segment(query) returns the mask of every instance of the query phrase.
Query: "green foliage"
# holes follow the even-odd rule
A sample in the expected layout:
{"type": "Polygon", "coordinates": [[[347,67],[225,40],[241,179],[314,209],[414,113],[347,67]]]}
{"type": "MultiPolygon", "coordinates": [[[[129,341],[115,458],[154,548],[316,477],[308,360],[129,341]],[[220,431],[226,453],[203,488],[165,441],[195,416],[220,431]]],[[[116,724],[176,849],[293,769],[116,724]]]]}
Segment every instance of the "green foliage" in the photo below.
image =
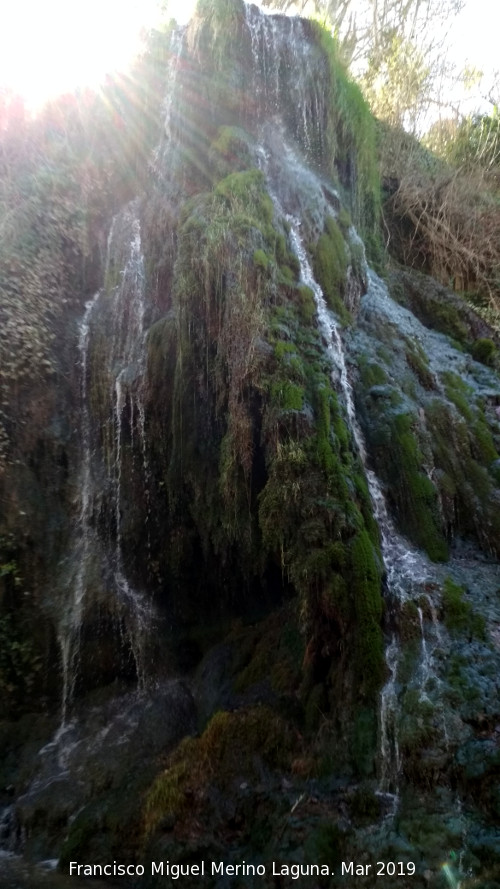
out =
{"type": "Polygon", "coordinates": [[[485,621],[482,615],[475,613],[471,603],[464,598],[466,592],[464,588],[455,583],[451,578],[447,577],[444,582],[442,594],[442,604],[445,624],[450,631],[454,633],[465,634],[481,640],[485,640],[485,621]]]}
{"type": "MultiPolygon", "coordinates": [[[[436,170],[424,169],[418,151],[413,151],[406,160],[399,157],[393,170],[385,174],[399,184],[392,190],[384,206],[384,216],[390,232],[392,247],[399,261],[432,274],[442,285],[453,288],[469,299],[468,294],[475,294],[474,308],[490,325],[498,327],[498,302],[496,294],[500,265],[499,241],[500,217],[497,198],[488,187],[481,172],[461,170],[451,172],[445,164],[436,170]]],[[[456,318],[456,307],[445,294],[446,306],[443,310],[434,305],[432,313],[447,333],[460,342],[465,338],[460,335],[461,320],[456,318]],[[452,332],[451,325],[446,329],[446,313],[454,325],[458,319],[457,333],[452,332]]],[[[467,323],[467,315],[463,312],[463,320],[467,323]]]]}
{"type": "Polygon", "coordinates": [[[500,115],[496,106],[491,115],[477,114],[464,118],[458,126],[443,127],[440,132],[436,134],[438,138],[435,143],[435,148],[456,166],[465,166],[469,168],[478,167],[488,172],[495,172],[500,166],[500,115]]]}
{"type": "Polygon", "coordinates": [[[410,131],[415,131],[418,117],[430,86],[430,70],[427,62],[417,45],[394,30],[383,33],[380,37],[378,45],[374,47],[368,59],[368,65],[361,82],[364,93],[375,116],[394,126],[404,127],[410,131]]]}

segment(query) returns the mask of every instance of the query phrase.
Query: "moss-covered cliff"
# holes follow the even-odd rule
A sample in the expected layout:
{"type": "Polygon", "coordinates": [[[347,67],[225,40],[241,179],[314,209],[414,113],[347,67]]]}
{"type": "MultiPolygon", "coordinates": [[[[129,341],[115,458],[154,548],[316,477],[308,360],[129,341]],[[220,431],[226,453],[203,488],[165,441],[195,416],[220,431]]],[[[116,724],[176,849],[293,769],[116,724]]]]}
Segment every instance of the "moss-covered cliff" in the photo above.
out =
{"type": "MultiPolygon", "coordinates": [[[[236,0],[206,0],[186,29],[155,36],[142,70],[150,89],[114,103],[128,136],[119,151],[111,150],[118,120],[102,112],[97,129],[107,139],[95,160],[100,188],[76,194],[94,150],[90,120],[64,157],[69,177],[44,193],[48,252],[60,270],[56,291],[47,290],[36,195],[28,188],[30,210],[2,298],[17,331],[31,267],[43,300],[34,302],[44,352],[29,353],[41,374],[11,375],[2,415],[5,465],[2,483],[0,634],[2,801],[9,810],[10,837],[35,857],[61,856],[61,869],[71,860],[197,860],[203,857],[331,864],[320,885],[341,886],[337,863],[364,855],[415,864],[414,887],[440,887],[442,858],[450,851],[494,887],[497,754],[498,584],[500,449],[498,351],[495,333],[433,280],[401,269],[378,279],[382,259],[373,119],[336,57],[335,43],[317,24],[263,13],[236,0]],[[63,724],[34,767],[32,753],[59,725],[62,705],[63,724]],[[167,82],[164,106],[151,89],[167,82]]],[[[5,346],[12,360],[21,360],[19,336],[5,346]]],[[[210,885],[255,885],[214,879],[210,885]]],[[[277,885],[269,869],[262,885],[277,885]]],[[[285,872],[278,885],[294,885],[285,872]]],[[[386,873],[378,884],[396,885],[386,873]]]]}

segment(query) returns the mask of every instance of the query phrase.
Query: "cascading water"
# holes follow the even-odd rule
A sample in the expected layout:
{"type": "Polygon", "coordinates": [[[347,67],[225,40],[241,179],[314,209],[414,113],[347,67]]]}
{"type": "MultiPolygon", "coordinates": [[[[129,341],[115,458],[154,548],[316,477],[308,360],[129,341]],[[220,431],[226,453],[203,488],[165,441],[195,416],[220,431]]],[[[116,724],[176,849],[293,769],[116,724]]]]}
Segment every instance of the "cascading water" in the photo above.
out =
{"type": "MultiPolygon", "coordinates": [[[[290,238],[300,263],[302,280],[314,293],[318,316],[318,324],[325,340],[328,355],[337,375],[337,381],[343,393],[349,425],[359,454],[364,466],[375,517],[380,530],[382,554],[385,568],[388,595],[401,603],[407,599],[415,586],[424,583],[430,566],[423,554],[413,548],[398,534],[388,513],[385,499],[381,485],[376,475],[367,465],[366,446],[357,420],[352,389],[348,376],[343,346],[337,322],[334,315],[327,307],[321,288],[315,280],[298,230],[297,221],[287,217],[291,225],[290,238]]],[[[402,760],[398,740],[397,720],[398,716],[397,673],[400,650],[397,638],[394,634],[386,650],[386,662],[390,676],[381,693],[380,704],[380,777],[379,792],[392,798],[392,814],[397,806],[398,780],[402,765],[402,760]]],[[[377,279],[373,272],[369,272],[369,283],[377,279]]]]}
{"type": "Polygon", "coordinates": [[[113,226],[109,247],[111,257],[115,248],[115,230],[117,239],[115,265],[125,247],[125,265],[119,270],[120,282],[113,287],[110,295],[111,345],[107,358],[107,377],[110,382],[109,401],[110,415],[109,452],[105,457],[108,474],[108,484],[112,497],[114,515],[111,522],[114,532],[114,557],[111,561],[114,587],[119,612],[124,618],[129,642],[132,649],[139,682],[144,682],[144,638],[152,617],[150,603],[129,582],[123,555],[123,472],[124,426],[126,420],[132,442],[134,426],[138,434],[140,453],[139,470],[142,474],[142,492],[146,506],[146,521],[148,517],[148,469],[145,428],[144,390],[145,356],[144,343],[145,331],[144,320],[145,316],[144,263],[141,244],[140,225],[135,206],[131,205],[124,213],[119,226],[113,226]],[[129,415],[126,419],[127,395],[129,400],[129,415]]]}
{"type": "Polygon", "coordinates": [[[123,554],[123,470],[126,427],[128,434],[126,448],[133,450],[135,441],[139,454],[134,471],[142,474],[141,485],[147,519],[149,498],[144,399],[144,263],[141,246],[140,227],[135,208],[131,206],[113,220],[108,241],[104,286],[87,305],[81,322],[78,346],[80,359],[81,445],[79,488],[79,510],[73,534],[73,542],[67,564],[64,602],[60,613],[58,634],[63,671],[62,722],[64,727],[74,693],[79,664],[81,631],[86,609],[97,607],[93,597],[109,597],[105,606],[115,614],[124,643],[130,646],[139,683],[145,682],[145,639],[152,620],[151,604],[129,581],[123,554]],[[103,425],[97,430],[90,403],[96,398],[92,390],[92,363],[99,348],[106,351],[98,370],[109,382],[109,389],[102,394],[99,409],[103,425]],[[102,336],[102,324],[110,335],[102,336]]]}
{"type": "MultiPolygon", "coordinates": [[[[320,286],[314,277],[300,231],[301,222],[284,209],[270,181],[269,168],[269,152],[261,146],[258,159],[268,179],[269,192],[277,212],[288,224],[291,245],[300,265],[301,282],[312,290],[316,304],[318,324],[333,371],[334,381],[342,391],[348,422],[357,449],[365,470],[375,518],[379,527],[386,578],[388,597],[397,600],[400,604],[407,600],[416,587],[421,587],[428,575],[429,565],[424,555],[410,546],[397,532],[389,515],[384,494],[377,476],[368,466],[365,442],[357,419],[352,388],[348,374],[343,345],[336,317],[328,308],[320,286]]],[[[380,769],[379,794],[387,799],[391,816],[396,812],[398,798],[398,777],[403,766],[398,737],[398,687],[397,676],[400,648],[397,636],[393,634],[385,655],[389,676],[380,696],[379,717],[379,739],[380,769]]],[[[289,148],[285,146],[285,156],[296,168],[301,166],[296,156],[289,148]]],[[[372,271],[368,271],[368,287],[380,286],[379,279],[372,271]]],[[[424,639],[424,670],[429,668],[429,659],[424,639]]],[[[350,229],[350,239],[360,243],[355,230],[350,229]]]]}
{"type": "Polygon", "coordinates": [[[123,270],[121,283],[115,287],[112,312],[113,324],[113,341],[108,360],[109,379],[113,380],[110,400],[114,407],[114,464],[112,468],[111,480],[114,491],[115,533],[115,588],[121,605],[126,610],[129,635],[140,683],[144,681],[143,637],[151,618],[150,604],[131,585],[127,579],[123,556],[122,525],[123,449],[123,429],[127,387],[131,406],[129,424],[132,437],[134,426],[134,408],[135,404],[143,473],[144,497],[148,502],[148,467],[145,434],[144,385],[145,360],[144,337],[145,294],[144,289],[144,261],[142,252],[139,221],[133,210],[127,221],[131,236],[129,257],[123,270]]]}
{"type": "Polygon", "coordinates": [[[306,24],[301,18],[266,15],[253,5],[245,5],[245,18],[250,37],[252,61],[253,94],[257,97],[258,113],[261,119],[279,116],[286,121],[288,129],[302,146],[307,156],[322,154],[325,129],[326,111],[325,93],[322,87],[324,76],[324,59],[315,52],[310,42],[304,37],[306,24]],[[283,96],[287,94],[287,101],[283,102],[283,96]]]}
{"type": "Polygon", "coordinates": [[[171,181],[170,173],[173,166],[172,160],[169,156],[172,152],[175,139],[174,135],[178,126],[179,122],[176,118],[176,111],[174,103],[175,88],[182,56],[183,44],[186,31],[186,27],[175,27],[172,32],[170,40],[170,53],[166,76],[166,83],[165,98],[162,109],[163,121],[163,132],[161,141],[153,152],[152,165],[156,175],[159,180],[167,178],[171,181]]]}
{"type": "Polygon", "coordinates": [[[99,297],[99,292],[87,304],[81,324],[78,345],[81,380],[80,392],[81,398],[81,466],[79,486],[80,494],[80,508],[73,537],[73,551],[70,563],[73,569],[67,585],[68,595],[66,605],[61,612],[58,631],[58,637],[61,653],[63,679],[62,702],[62,725],[66,722],[67,710],[73,696],[75,683],[80,637],[80,632],[86,584],[88,578],[89,562],[95,544],[94,533],[90,520],[92,507],[91,426],[87,390],[88,351],[91,314],[99,297]]]}

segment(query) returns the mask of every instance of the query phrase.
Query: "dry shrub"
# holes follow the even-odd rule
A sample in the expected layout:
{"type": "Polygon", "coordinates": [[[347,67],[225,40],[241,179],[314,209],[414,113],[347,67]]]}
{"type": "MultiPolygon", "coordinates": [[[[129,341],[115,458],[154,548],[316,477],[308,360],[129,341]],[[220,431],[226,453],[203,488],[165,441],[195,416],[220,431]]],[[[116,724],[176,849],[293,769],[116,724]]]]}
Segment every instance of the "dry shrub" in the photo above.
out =
{"type": "Polygon", "coordinates": [[[489,322],[498,325],[500,320],[500,201],[491,176],[481,169],[453,168],[433,156],[408,135],[393,131],[389,137],[386,132],[382,141],[382,166],[389,196],[385,203],[384,210],[388,247],[406,265],[419,268],[431,274],[443,284],[461,292],[474,292],[483,298],[489,322]]]}
{"type": "Polygon", "coordinates": [[[458,291],[475,290],[488,295],[492,307],[498,312],[500,308],[499,286],[500,282],[500,205],[484,190],[483,175],[478,172],[464,174],[458,171],[446,179],[426,185],[413,181],[411,177],[404,178],[390,200],[391,213],[395,219],[412,223],[407,235],[400,238],[405,264],[425,266],[442,284],[451,284],[458,291]]]}

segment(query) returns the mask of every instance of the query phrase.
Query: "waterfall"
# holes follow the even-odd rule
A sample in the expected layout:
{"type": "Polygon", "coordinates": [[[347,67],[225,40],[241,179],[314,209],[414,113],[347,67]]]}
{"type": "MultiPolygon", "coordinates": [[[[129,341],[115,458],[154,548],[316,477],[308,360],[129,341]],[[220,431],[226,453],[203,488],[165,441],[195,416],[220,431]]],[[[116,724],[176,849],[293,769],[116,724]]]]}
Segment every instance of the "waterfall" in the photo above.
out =
{"type": "Polygon", "coordinates": [[[87,303],[79,328],[78,348],[80,379],[80,468],[78,480],[78,513],[75,521],[67,564],[64,599],[58,621],[58,635],[63,673],[62,722],[64,727],[74,694],[79,665],[82,627],[87,609],[104,606],[116,615],[123,642],[130,646],[139,684],[144,684],[146,676],[146,639],[153,615],[150,601],[129,582],[123,551],[124,450],[138,446],[139,458],[132,462],[133,471],[139,473],[147,520],[149,516],[149,469],[146,445],[146,423],[144,403],[145,357],[144,353],[145,317],[144,265],[137,209],[133,204],[114,219],[110,229],[105,267],[105,286],[87,303]],[[91,390],[93,377],[97,372],[109,381],[109,389],[98,395],[99,410],[104,423],[97,429],[94,414],[96,395],[91,390]],[[101,353],[97,367],[92,366],[100,349],[101,353]],[[108,516],[103,529],[102,515],[108,516]]]}
{"type": "Polygon", "coordinates": [[[61,611],[58,630],[58,637],[61,653],[63,679],[62,702],[62,725],[66,722],[68,707],[73,697],[80,644],[80,633],[84,599],[90,560],[95,542],[91,519],[92,497],[92,465],[91,424],[87,391],[88,357],[90,326],[90,319],[100,295],[99,291],[86,305],[84,315],[80,325],[78,345],[80,372],[81,424],[81,465],[79,482],[80,498],[80,508],[73,536],[73,550],[70,561],[73,568],[68,585],[68,600],[65,608],[61,611]]]}
{"type": "MultiPolygon", "coordinates": [[[[283,209],[279,199],[269,185],[269,192],[278,214],[286,220],[290,228],[289,235],[291,245],[299,261],[301,282],[312,290],[316,303],[318,326],[321,332],[332,369],[333,382],[341,388],[349,426],[366,474],[374,515],[379,528],[389,596],[401,603],[407,600],[417,584],[421,584],[428,575],[429,567],[426,557],[420,552],[413,548],[398,534],[388,513],[385,497],[380,483],[375,473],[368,466],[365,442],[357,419],[352,388],[348,374],[342,340],[335,315],[328,309],[321,287],[314,277],[300,232],[300,221],[283,209]]],[[[398,690],[397,675],[400,647],[397,637],[393,635],[386,648],[385,657],[389,677],[380,694],[379,713],[379,746],[380,768],[379,794],[389,800],[391,816],[396,812],[398,800],[398,777],[403,767],[398,738],[398,690]]],[[[261,147],[259,155],[263,169],[268,174],[269,153],[261,147]]],[[[381,283],[373,271],[368,271],[368,287],[380,287],[381,283]]],[[[427,651],[424,646],[425,658],[425,670],[429,668],[427,651]]]]}
{"type": "Polygon", "coordinates": [[[163,132],[161,141],[153,152],[151,166],[158,180],[162,180],[165,176],[165,172],[169,176],[172,166],[172,159],[167,156],[172,152],[174,141],[174,132],[179,123],[175,116],[174,109],[174,99],[186,28],[186,26],[173,28],[170,40],[170,56],[167,68],[165,97],[162,108],[163,122],[163,132]]]}
{"type": "Polygon", "coordinates": [[[108,486],[113,500],[114,556],[111,560],[113,571],[113,582],[118,612],[125,622],[140,684],[145,681],[144,646],[146,633],[152,618],[151,605],[142,593],[138,592],[128,580],[123,551],[123,500],[124,426],[128,419],[129,445],[133,442],[134,418],[140,446],[140,472],[147,519],[149,503],[149,471],[146,446],[144,397],[145,353],[145,277],[139,220],[136,207],[133,203],[123,213],[118,225],[112,225],[107,264],[125,254],[125,265],[119,272],[120,279],[108,295],[110,306],[109,318],[112,335],[107,361],[107,377],[110,381],[109,406],[111,432],[109,439],[112,457],[104,462],[108,469],[108,486]],[[129,398],[130,412],[126,419],[127,393],[129,398]]]}
{"type": "Polygon", "coordinates": [[[258,118],[263,119],[280,118],[301,146],[307,157],[320,156],[323,150],[326,114],[325,92],[322,87],[325,73],[325,60],[315,52],[311,43],[305,36],[306,23],[300,18],[289,16],[266,15],[254,5],[245,4],[245,19],[249,34],[252,57],[252,94],[256,97],[258,118]]]}
{"type": "MultiPolygon", "coordinates": [[[[385,497],[380,483],[374,472],[368,467],[365,442],[357,420],[352,389],[347,370],[344,351],[338,325],[334,315],[327,307],[321,288],[315,280],[298,229],[298,221],[288,217],[291,226],[290,238],[300,264],[302,282],[311,288],[315,296],[318,318],[318,325],[326,343],[326,349],[333,368],[334,380],[340,387],[343,394],[349,425],[366,474],[374,515],[380,531],[382,553],[387,579],[388,594],[400,602],[406,601],[416,582],[422,582],[428,574],[428,563],[423,554],[413,548],[398,534],[388,513],[385,497]]],[[[397,638],[394,634],[386,650],[385,658],[389,673],[389,679],[381,692],[379,709],[380,719],[380,777],[379,792],[393,798],[392,812],[396,810],[398,777],[401,771],[402,763],[399,747],[397,725],[397,672],[400,650],[397,638]]],[[[370,284],[377,278],[370,270],[369,277],[370,284]]]]}

